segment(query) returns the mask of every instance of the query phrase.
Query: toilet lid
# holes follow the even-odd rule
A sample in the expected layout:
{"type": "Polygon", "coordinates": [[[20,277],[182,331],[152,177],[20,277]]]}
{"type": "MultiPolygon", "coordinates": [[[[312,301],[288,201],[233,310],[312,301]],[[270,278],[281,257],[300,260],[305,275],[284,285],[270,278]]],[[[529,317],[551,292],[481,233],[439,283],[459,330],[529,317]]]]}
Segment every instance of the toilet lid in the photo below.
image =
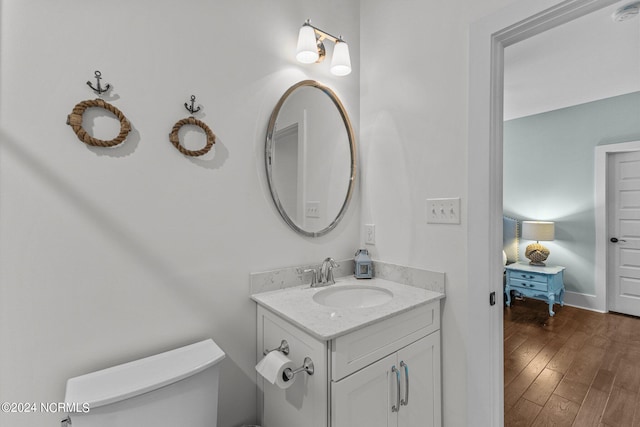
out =
{"type": "Polygon", "coordinates": [[[95,408],[124,400],[148,392],[181,380],[204,370],[218,363],[225,357],[225,353],[218,347],[212,339],[208,339],[187,346],[84,375],[72,378],[67,381],[65,403],[89,403],[91,408],[95,408]]]}

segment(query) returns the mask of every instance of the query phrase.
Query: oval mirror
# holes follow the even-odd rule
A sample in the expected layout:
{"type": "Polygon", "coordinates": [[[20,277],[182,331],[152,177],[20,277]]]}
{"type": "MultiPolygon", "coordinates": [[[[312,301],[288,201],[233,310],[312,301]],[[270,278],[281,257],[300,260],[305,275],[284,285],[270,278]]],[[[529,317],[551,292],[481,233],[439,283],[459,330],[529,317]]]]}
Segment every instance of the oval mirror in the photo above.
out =
{"type": "Polygon", "coordinates": [[[355,141],[353,129],[343,104],[331,89],[315,81],[305,80],[294,85],[285,92],[271,114],[267,132],[265,148],[265,160],[268,183],[273,200],[281,216],[289,226],[299,233],[311,237],[322,236],[335,228],[345,213],[354,189],[356,166],[355,141]]]}

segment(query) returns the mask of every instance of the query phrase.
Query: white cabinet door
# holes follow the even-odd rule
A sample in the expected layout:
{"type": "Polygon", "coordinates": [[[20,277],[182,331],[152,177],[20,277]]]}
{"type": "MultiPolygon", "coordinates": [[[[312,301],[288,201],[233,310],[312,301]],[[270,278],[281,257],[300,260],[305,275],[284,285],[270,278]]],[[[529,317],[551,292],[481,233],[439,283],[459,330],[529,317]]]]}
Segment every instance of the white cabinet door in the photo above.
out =
{"type": "Polygon", "coordinates": [[[392,411],[391,407],[397,403],[397,387],[396,372],[392,373],[392,367],[396,365],[397,355],[394,353],[364,368],[337,382],[332,382],[332,427],[397,427],[397,413],[392,411]]]}
{"type": "Polygon", "coordinates": [[[401,396],[403,403],[398,414],[398,427],[441,427],[441,385],[440,362],[440,332],[438,331],[398,351],[397,358],[402,376],[402,387],[401,396]],[[407,377],[409,380],[407,388],[407,377]]]}
{"type": "Polygon", "coordinates": [[[640,151],[611,154],[609,158],[609,180],[608,184],[610,197],[608,209],[609,219],[609,238],[616,238],[608,241],[610,252],[608,270],[608,305],[610,310],[640,317],[640,151]]]}
{"type": "Polygon", "coordinates": [[[441,427],[441,382],[440,359],[440,332],[437,331],[423,338],[339,381],[332,383],[332,427],[441,427]],[[399,412],[391,409],[400,401],[399,412]],[[398,395],[398,378],[400,378],[400,391],[398,395]],[[392,370],[395,365],[398,373],[392,370]]]}

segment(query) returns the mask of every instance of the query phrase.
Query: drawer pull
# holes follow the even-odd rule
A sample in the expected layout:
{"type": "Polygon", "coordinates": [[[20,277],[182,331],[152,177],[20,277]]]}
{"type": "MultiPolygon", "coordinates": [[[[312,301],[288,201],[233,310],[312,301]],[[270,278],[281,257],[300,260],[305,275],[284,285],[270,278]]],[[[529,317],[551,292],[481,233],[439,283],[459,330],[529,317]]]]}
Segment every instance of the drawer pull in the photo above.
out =
{"type": "Polygon", "coordinates": [[[407,406],[409,402],[409,376],[408,365],[403,361],[401,361],[400,364],[401,367],[404,367],[405,377],[405,399],[402,399],[400,403],[404,406],[407,406]]]}
{"type": "Polygon", "coordinates": [[[401,403],[400,394],[401,390],[400,379],[400,371],[396,368],[395,364],[392,368],[392,372],[395,372],[396,376],[397,389],[396,396],[396,405],[392,405],[392,412],[399,412],[401,403]]]}

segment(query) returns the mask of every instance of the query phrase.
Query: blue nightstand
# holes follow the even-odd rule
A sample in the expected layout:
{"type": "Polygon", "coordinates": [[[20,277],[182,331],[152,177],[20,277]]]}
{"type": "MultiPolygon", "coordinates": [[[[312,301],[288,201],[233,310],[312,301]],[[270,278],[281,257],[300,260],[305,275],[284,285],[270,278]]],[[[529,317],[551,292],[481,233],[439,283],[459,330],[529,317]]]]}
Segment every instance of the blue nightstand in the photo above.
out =
{"type": "Polygon", "coordinates": [[[549,304],[549,312],[550,316],[554,316],[553,304],[558,303],[563,307],[563,299],[565,290],[563,280],[563,272],[566,267],[558,266],[534,266],[527,264],[515,263],[506,266],[506,283],[505,290],[507,298],[506,305],[510,306],[511,300],[510,291],[513,290],[525,296],[545,301],[549,304]]]}

